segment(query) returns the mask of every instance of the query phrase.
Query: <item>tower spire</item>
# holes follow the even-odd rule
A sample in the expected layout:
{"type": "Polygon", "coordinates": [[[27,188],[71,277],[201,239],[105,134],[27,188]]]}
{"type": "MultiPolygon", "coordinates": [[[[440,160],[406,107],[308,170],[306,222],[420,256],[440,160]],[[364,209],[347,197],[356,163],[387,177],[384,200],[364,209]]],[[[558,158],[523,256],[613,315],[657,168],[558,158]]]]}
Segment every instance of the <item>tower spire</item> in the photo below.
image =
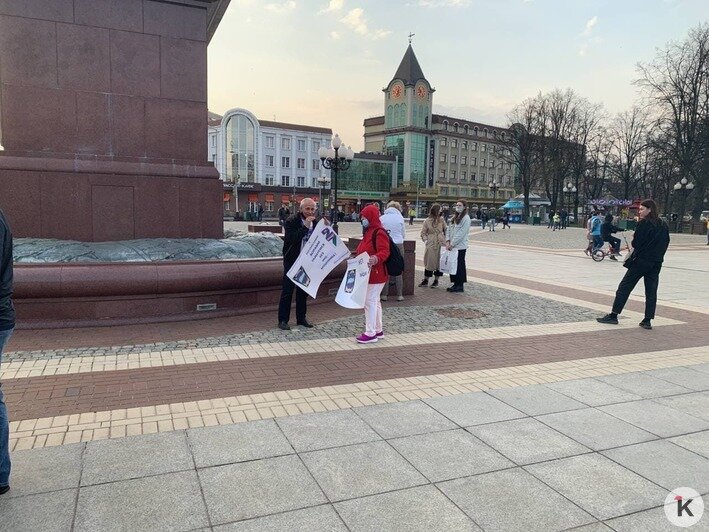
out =
{"type": "Polygon", "coordinates": [[[408,36],[408,40],[409,46],[412,42],[412,39],[415,34],[410,32],[408,36]]]}

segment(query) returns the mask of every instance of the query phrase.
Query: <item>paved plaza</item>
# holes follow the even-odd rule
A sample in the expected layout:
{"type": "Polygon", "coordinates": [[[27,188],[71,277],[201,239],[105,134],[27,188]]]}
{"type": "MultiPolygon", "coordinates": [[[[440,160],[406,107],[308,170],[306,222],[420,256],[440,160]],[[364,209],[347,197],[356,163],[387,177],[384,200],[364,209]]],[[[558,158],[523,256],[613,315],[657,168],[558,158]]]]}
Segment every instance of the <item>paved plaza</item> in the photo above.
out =
{"type": "MultiPolygon", "coordinates": [[[[0,530],[511,530],[648,531],[677,529],[665,516],[664,501],[674,488],[692,487],[709,506],[709,256],[705,235],[674,235],[660,278],[658,310],[651,332],[638,327],[644,305],[642,285],[636,289],[617,326],[599,325],[594,318],[607,312],[624,267],[607,259],[597,264],[583,254],[584,231],[576,228],[553,232],[543,227],[516,226],[492,232],[471,229],[466,293],[450,294],[443,289],[419,288],[403,302],[383,302],[385,337],[375,344],[358,345],[353,341],[364,323],[361,313],[329,303],[309,304],[308,316],[316,328],[277,331],[275,312],[179,323],[44,331],[18,330],[8,346],[0,372],[11,418],[12,490],[0,498],[0,530]]],[[[417,283],[422,276],[423,247],[417,244],[417,283]]],[[[357,235],[358,224],[341,224],[342,235],[357,235]]],[[[688,530],[709,530],[707,514],[688,530]]],[[[407,228],[408,238],[417,239],[421,223],[407,228]]]]}

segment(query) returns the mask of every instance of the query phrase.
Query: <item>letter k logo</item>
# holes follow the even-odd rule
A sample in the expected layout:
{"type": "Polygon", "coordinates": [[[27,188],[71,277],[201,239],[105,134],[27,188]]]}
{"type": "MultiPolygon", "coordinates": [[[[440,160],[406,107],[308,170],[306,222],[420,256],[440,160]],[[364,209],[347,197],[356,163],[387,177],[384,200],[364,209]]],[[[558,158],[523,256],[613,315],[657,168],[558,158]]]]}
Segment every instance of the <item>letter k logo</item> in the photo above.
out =
{"type": "Polygon", "coordinates": [[[683,517],[683,512],[687,512],[688,516],[694,516],[688,505],[692,503],[693,499],[687,499],[683,504],[683,497],[679,495],[675,496],[675,500],[677,503],[677,517],[683,517]]]}

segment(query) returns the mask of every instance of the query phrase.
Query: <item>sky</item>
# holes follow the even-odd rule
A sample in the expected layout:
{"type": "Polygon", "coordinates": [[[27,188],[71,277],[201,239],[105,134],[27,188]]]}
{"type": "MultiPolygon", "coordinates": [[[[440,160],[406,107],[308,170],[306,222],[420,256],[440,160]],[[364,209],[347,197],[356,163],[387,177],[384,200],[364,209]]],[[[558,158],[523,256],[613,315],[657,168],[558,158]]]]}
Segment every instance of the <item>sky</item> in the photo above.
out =
{"type": "Polygon", "coordinates": [[[363,149],[363,119],[384,114],[384,87],[390,82],[408,46],[408,34],[413,32],[412,45],[424,74],[434,88],[433,112],[505,127],[509,111],[526,98],[558,88],[572,88],[577,94],[604,106],[609,115],[629,109],[641,97],[635,85],[637,62],[650,62],[668,42],[684,40],[690,28],[709,20],[709,0],[232,0],[208,48],[208,104],[211,111],[221,114],[232,108],[246,108],[262,119],[330,128],[357,152],[363,149]]]}

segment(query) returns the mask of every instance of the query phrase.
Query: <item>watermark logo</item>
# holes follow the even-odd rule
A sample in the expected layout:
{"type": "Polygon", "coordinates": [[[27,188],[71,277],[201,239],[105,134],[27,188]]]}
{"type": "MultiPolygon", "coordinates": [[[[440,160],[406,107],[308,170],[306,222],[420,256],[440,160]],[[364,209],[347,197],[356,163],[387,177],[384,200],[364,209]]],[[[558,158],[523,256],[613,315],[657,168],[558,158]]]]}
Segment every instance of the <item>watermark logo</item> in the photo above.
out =
{"type": "Polygon", "coordinates": [[[673,525],[681,527],[689,527],[697,523],[702,517],[704,510],[704,503],[699,493],[692,488],[684,487],[680,487],[671,491],[665,499],[664,510],[667,518],[673,525]]]}

